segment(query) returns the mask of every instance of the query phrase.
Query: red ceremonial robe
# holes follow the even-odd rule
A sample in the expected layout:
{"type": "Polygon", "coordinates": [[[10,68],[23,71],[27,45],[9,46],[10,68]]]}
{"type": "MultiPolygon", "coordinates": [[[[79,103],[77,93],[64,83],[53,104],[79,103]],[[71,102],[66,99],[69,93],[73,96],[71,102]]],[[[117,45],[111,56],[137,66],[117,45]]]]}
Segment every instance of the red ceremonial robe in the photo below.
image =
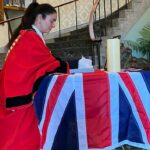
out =
{"type": "Polygon", "coordinates": [[[31,95],[35,81],[49,72],[52,72],[60,66],[60,62],[54,58],[42,40],[36,32],[29,30],[23,30],[20,34],[17,39],[18,40],[13,43],[13,47],[8,55],[5,63],[0,73],[0,150],[39,150],[40,138],[37,122],[37,118],[36,118],[32,102],[29,102],[28,104],[15,107],[10,107],[6,108],[6,101],[11,103],[12,99],[14,101],[17,99],[19,103],[23,99],[31,101],[31,97],[27,99],[27,95],[31,95]]]}

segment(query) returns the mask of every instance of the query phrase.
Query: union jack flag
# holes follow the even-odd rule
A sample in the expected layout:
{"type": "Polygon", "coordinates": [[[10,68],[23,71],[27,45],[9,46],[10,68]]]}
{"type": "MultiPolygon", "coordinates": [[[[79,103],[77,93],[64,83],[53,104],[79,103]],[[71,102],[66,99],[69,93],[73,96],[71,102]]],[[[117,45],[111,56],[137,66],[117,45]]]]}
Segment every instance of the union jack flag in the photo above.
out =
{"type": "Polygon", "coordinates": [[[34,101],[35,109],[38,117],[40,133],[42,138],[41,143],[41,149],[48,150],[90,150],[113,149],[122,145],[126,144],[146,149],[150,149],[150,72],[109,73],[100,71],[101,72],[87,73],[80,73],[69,75],[50,75],[44,78],[35,96],[34,101]]]}

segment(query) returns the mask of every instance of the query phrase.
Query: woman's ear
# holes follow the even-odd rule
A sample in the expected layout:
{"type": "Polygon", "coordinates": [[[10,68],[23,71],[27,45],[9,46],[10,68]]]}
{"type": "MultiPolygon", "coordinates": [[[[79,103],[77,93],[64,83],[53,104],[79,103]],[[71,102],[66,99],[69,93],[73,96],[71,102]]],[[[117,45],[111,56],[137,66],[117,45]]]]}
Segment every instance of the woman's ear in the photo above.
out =
{"type": "Polygon", "coordinates": [[[37,16],[35,20],[35,24],[39,25],[40,24],[42,19],[43,19],[41,14],[37,15],[37,16]]]}

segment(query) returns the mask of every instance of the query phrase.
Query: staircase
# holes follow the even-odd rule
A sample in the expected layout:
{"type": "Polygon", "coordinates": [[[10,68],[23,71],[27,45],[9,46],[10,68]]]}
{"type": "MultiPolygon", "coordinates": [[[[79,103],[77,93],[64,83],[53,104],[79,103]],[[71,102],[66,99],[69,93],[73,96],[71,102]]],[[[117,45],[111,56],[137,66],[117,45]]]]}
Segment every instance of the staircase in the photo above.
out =
{"type": "MultiPolygon", "coordinates": [[[[47,45],[51,50],[53,54],[57,57],[61,57],[61,59],[66,60],[76,60],[80,59],[82,55],[88,58],[92,58],[94,59],[92,60],[97,60],[97,58],[92,57],[97,57],[97,55],[100,55],[101,67],[103,67],[105,63],[106,59],[106,40],[109,38],[119,37],[123,43],[123,39],[133,26],[150,6],[150,1],[148,0],[132,0],[128,5],[126,9],[126,7],[119,11],[114,13],[112,21],[110,20],[108,15],[106,21],[108,22],[102,22],[105,20],[97,21],[94,24],[95,35],[98,37],[101,35],[102,43],[101,41],[100,50],[96,56],[94,54],[96,49],[93,45],[99,45],[91,41],[89,36],[88,27],[85,27],[71,32],[67,34],[70,34],[63,37],[57,38],[47,41],[47,45]],[[106,27],[106,32],[105,30],[106,27]]],[[[96,61],[94,63],[95,67],[96,66],[98,65],[96,61]]]]}
{"type": "Polygon", "coordinates": [[[144,13],[150,6],[150,1],[148,0],[134,0],[128,5],[128,9],[125,9],[121,11],[120,10],[119,17],[115,19],[114,18],[112,22],[113,26],[107,30],[107,34],[106,38],[105,36],[102,37],[101,52],[101,60],[102,60],[101,64],[104,65],[104,61],[106,57],[106,40],[109,38],[113,38],[119,36],[121,40],[121,43],[123,43],[124,38],[126,35],[134,25],[140,18],[144,13]]]}
{"type": "Polygon", "coordinates": [[[61,55],[61,59],[66,60],[80,59],[82,55],[89,57],[87,56],[92,56],[92,50],[91,52],[92,46],[92,41],[90,39],[88,31],[88,27],[85,27],[85,28],[70,32],[70,34],[69,36],[59,37],[61,38],[56,38],[52,41],[50,41],[47,45],[51,50],[53,54],[57,57],[60,57],[61,55]]]}

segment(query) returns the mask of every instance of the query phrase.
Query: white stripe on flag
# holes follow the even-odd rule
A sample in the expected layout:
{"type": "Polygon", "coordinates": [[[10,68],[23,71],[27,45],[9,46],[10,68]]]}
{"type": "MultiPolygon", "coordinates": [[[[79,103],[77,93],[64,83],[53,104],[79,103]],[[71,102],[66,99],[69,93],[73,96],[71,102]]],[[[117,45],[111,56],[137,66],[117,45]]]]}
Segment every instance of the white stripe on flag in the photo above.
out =
{"type": "Polygon", "coordinates": [[[42,134],[42,130],[45,118],[47,105],[49,97],[49,96],[54,85],[57,79],[58,75],[54,75],[56,76],[53,76],[51,80],[47,90],[45,104],[44,103],[44,108],[42,116],[42,119],[39,125],[39,129],[41,134],[42,134]]]}
{"type": "Polygon", "coordinates": [[[128,101],[130,104],[132,111],[137,122],[139,127],[142,134],[142,138],[144,143],[148,144],[147,138],[145,137],[147,137],[144,129],[141,121],[138,113],[134,102],[131,95],[128,90],[124,83],[119,75],[118,76],[118,81],[126,96],[128,100],[128,101]]]}
{"type": "Polygon", "coordinates": [[[109,73],[108,75],[109,79],[110,91],[110,106],[111,116],[112,132],[112,145],[118,144],[118,140],[119,124],[119,85],[117,80],[118,76],[118,74],[116,73],[109,73]],[[115,111],[115,116],[114,114],[115,111]]]}
{"type": "Polygon", "coordinates": [[[132,79],[133,83],[134,83],[137,90],[141,99],[147,114],[148,116],[150,121],[150,94],[147,88],[144,80],[141,74],[142,73],[129,73],[129,74],[132,79]]]}
{"type": "Polygon", "coordinates": [[[69,76],[68,76],[61,91],[56,104],[54,108],[54,110],[52,114],[51,119],[49,123],[47,134],[46,140],[44,145],[43,148],[43,149],[48,150],[46,149],[51,150],[54,140],[56,134],[63,115],[68,103],[71,96],[74,90],[74,86],[69,86],[72,85],[73,81],[73,79],[71,75],[69,76]]]}
{"type": "Polygon", "coordinates": [[[75,92],[76,108],[77,120],[78,132],[79,146],[79,150],[88,150],[87,141],[86,125],[85,118],[85,107],[83,87],[83,83],[82,74],[77,74],[76,73],[74,82],[75,84],[75,92]]]}

